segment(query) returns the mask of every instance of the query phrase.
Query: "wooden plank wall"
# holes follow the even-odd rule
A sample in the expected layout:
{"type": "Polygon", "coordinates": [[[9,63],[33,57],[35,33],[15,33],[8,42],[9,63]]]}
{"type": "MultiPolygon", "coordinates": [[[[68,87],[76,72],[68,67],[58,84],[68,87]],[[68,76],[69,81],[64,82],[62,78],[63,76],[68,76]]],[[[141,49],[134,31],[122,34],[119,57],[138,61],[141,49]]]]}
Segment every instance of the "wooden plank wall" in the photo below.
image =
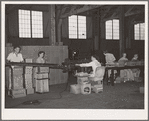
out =
{"type": "MultiPolygon", "coordinates": [[[[28,58],[33,59],[33,62],[35,62],[35,60],[36,60],[38,56],[38,52],[41,51],[45,51],[46,55],[45,53],[45,58],[47,63],[60,64],[66,59],[64,58],[68,58],[68,47],[66,46],[23,46],[20,48],[22,48],[21,52],[23,56],[23,58],[28,58]]],[[[49,85],[64,83],[68,82],[67,81],[68,73],[63,73],[61,69],[50,69],[50,72],[49,77],[50,75],[49,85]]],[[[5,55],[7,59],[8,54],[11,52],[12,52],[13,48],[11,47],[6,47],[5,55]]]]}

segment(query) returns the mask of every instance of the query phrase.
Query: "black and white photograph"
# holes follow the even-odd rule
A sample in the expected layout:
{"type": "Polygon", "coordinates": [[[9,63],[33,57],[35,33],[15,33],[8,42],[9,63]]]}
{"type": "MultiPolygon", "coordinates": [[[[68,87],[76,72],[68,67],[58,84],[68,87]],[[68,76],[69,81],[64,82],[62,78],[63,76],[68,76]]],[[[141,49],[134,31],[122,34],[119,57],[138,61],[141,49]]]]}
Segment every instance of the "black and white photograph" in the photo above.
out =
{"type": "Polygon", "coordinates": [[[5,120],[56,120],[63,120],[65,119],[74,120],[144,120],[148,119],[148,1],[1,1],[1,109],[2,119],[5,120]]]}

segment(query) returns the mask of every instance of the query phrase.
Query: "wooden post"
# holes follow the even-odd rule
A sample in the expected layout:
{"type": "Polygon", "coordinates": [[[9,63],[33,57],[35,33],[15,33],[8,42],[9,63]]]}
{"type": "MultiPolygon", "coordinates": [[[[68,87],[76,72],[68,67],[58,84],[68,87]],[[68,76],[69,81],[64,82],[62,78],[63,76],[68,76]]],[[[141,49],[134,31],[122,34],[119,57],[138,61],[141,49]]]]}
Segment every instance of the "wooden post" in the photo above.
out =
{"type": "Polygon", "coordinates": [[[119,21],[120,33],[120,39],[119,43],[120,51],[120,58],[125,50],[125,17],[124,10],[124,6],[120,6],[120,12],[119,19],[120,17],[119,21]]]}
{"type": "Polygon", "coordinates": [[[49,20],[50,24],[51,29],[50,27],[49,37],[49,41],[52,41],[50,43],[51,45],[55,45],[56,41],[55,30],[55,5],[50,5],[49,7],[49,11],[50,21],[49,20]]]}

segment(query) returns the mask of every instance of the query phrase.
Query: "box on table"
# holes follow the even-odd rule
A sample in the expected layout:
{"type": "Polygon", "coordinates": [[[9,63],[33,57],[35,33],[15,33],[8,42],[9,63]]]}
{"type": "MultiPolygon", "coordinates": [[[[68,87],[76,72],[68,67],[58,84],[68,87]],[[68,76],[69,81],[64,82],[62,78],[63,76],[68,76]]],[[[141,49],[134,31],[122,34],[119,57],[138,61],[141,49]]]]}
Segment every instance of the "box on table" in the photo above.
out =
{"type": "Polygon", "coordinates": [[[36,92],[42,93],[47,92],[49,92],[49,88],[48,79],[40,79],[42,80],[36,79],[36,92]]]}
{"type": "Polygon", "coordinates": [[[81,84],[81,94],[90,94],[91,92],[91,84],[81,84]]]}
{"type": "Polygon", "coordinates": [[[26,95],[26,90],[24,89],[14,89],[10,91],[10,95],[11,94],[13,98],[25,97],[26,95]]]}
{"type": "Polygon", "coordinates": [[[144,87],[140,87],[140,93],[144,93],[144,87]]]}
{"type": "Polygon", "coordinates": [[[76,94],[80,94],[81,92],[81,85],[79,84],[72,84],[74,85],[70,85],[70,93],[76,94]]]}
{"type": "Polygon", "coordinates": [[[89,82],[88,76],[77,76],[77,83],[80,84],[85,84],[89,82]]]}
{"type": "Polygon", "coordinates": [[[34,94],[34,88],[27,88],[26,91],[27,94],[34,94]]]}
{"type": "Polygon", "coordinates": [[[33,59],[26,58],[25,61],[27,63],[32,63],[33,61],[33,59]]]}
{"type": "Polygon", "coordinates": [[[12,88],[15,89],[23,89],[23,76],[13,76],[13,81],[12,79],[13,83],[12,88]]]}

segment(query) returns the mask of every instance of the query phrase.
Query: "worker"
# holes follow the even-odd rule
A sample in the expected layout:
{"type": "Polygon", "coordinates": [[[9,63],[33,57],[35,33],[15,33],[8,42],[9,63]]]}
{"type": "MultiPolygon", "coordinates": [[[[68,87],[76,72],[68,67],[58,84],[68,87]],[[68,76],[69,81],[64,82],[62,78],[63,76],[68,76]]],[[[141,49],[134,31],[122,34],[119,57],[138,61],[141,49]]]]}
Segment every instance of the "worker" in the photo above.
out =
{"type": "MultiPolygon", "coordinates": [[[[14,46],[13,48],[13,52],[10,53],[7,58],[7,62],[23,62],[24,60],[22,54],[20,52],[21,50],[20,46],[14,46]]],[[[6,89],[10,90],[12,86],[11,81],[12,81],[11,78],[11,72],[10,68],[7,68],[6,66],[6,89]]],[[[15,67],[19,67],[17,66],[10,66],[14,69],[15,67]]],[[[10,92],[8,90],[8,96],[10,92]]]]}
{"type": "MultiPolygon", "coordinates": [[[[125,70],[120,70],[120,76],[121,78],[125,78],[124,82],[125,81],[134,81],[134,77],[131,69],[123,69],[125,70]]],[[[127,57],[126,59],[127,54],[125,53],[123,53],[123,55],[118,61],[118,62],[122,62],[123,60],[124,63],[128,61],[127,57]]]]}
{"type": "Polygon", "coordinates": [[[7,60],[9,62],[23,62],[24,60],[21,53],[20,54],[21,48],[19,46],[15,46],[13,50],[13,52],[12,52],[8,55],[7,60]]]}
{"type": "Polygon", "coordinates": [[[45,52],[43,51],[39,51],[38,53],[38,57],[36,61],[36,63],[45,63],[45,58],[44,60],[45,52]]]}

